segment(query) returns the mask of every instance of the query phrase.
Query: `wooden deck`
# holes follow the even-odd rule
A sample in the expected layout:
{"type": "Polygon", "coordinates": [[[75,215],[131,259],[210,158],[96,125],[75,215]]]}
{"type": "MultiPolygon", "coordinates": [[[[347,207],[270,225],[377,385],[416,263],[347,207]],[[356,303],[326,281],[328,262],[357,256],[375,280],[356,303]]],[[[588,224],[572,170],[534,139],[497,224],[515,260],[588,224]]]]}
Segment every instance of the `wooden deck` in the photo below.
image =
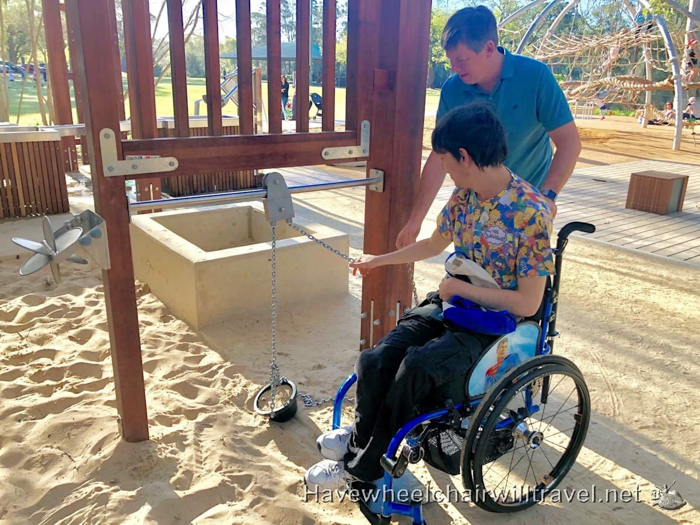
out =
{"type": "MultiPolygon", "coordinates": [[[[581,221],[593,223],[597,228],[596,234],[583,236],[623,247],[700,265],[700,166],[659,161],[636,161],[627,163],[576,170],[558,200],[559,210],[555,222],[555,232],[568,222],[581,221]],[[690,175],[682,212],[663,216],[625,208],[628,186],[631,173],[645,170],[657,170],[690,175]]],[[[340,168],[322,167],[280,169],[290,186],[328,182],[340,178],[362,178],[365,173],[340,168]]],[[[439,192],[430,214],[446,203],[453,190],[452,186],[445,185],[439,192]]]]}
{"type": "Polygon", "coordinates": [[[583,221],[595,224],[597,228],[596,233],[587,237],[619,246],[700,265],[700,166],[659,161],[637,161],[627,163],[576,170],[557,201],[559,211],[555,221],[555,231],[570,221],[583,221]],[[658,215],[625,208],[628,186],[631,173],[645,170],[657,170],[680,174],[690,175],[682,212],[665,215],[658,215]]]}

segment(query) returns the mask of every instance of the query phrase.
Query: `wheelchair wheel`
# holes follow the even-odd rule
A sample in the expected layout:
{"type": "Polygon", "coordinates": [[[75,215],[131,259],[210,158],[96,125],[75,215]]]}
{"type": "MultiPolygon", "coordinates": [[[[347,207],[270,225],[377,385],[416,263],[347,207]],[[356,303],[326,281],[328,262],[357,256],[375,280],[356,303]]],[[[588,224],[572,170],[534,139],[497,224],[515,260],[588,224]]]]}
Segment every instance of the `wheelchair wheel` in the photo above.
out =
{"type": "Polygon", "coordinates": [[[465,488],[471,495],[472,501],[485,510],[501,513],[523,510],[541,501],[561,482],[575,462],[585,439],[590,419],[590,396],[581,372],[572,362],[560,356],[548,355],[533,358],[511,370],[487,392],[471,418],[461,456],[462,476],[465,488]]]}

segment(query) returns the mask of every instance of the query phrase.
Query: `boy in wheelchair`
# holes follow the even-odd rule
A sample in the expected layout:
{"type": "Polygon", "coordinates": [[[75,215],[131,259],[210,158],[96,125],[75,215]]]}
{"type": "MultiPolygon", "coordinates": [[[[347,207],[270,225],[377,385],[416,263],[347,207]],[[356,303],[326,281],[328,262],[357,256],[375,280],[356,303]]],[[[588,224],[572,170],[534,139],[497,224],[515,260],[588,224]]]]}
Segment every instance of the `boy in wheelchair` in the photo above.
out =
{"type": "Polygon", "coordinates": [[[464,399],[464,379],[487,347],[499,336],[463,328],[441,318],[443,303],[455,298],[465,299],[491,310],[506,311],[520,318],[535,315],[543,297],[547,276],[555,272],[550,241],[552,220],[543,196],[533,187],[505,168],[507,146],[504,129],[490,104],[478,102],[452,110],[441,119],[432,135],[432,145],[456,187],[449,201],[437,218],[437,227],[430,238],[385,255],[363,255],[350,267],[364,275],[382,265],[411,263],[439,255],[452,243],[455,251],[484,269],[499,287],[483,287],[449,276],[440,283],[438,292],[429,294],[425,301],[407,313],[393,330],[374,347],[361,353],[356,368],[358,378],[354,426],[328,432],[317,439],[317,447],[325,459],[310,468],[304,476],[308,489],[314,491],[343,489],[349,481],[371,482],[383,476],[380,460],[396,431],[416,414],[417,408],[437,398],[448,399],[445,390],[456,404],[464,399]]]}

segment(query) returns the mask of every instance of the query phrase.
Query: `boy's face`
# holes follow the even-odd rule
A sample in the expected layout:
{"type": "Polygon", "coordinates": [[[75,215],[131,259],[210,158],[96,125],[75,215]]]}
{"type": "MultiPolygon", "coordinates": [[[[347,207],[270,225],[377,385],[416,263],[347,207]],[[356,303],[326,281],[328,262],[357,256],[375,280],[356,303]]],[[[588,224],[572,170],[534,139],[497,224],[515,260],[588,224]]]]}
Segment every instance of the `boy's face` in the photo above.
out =
{"type": "Polygon", "coordinates": [[[456,186],[468,188],[469,186],[471,160],[465,150],[459,150],[462,154],[462,159],[458,161],[451,153],[438,154],[444,170],[451,178],[454,182],[456,186]]]}
{"type": "Polygon", "coordinates": [[[492,41],[488,41],[482,50],[477,53],[462,43],[458,43],[456,47],[446,51],[446,55],[450,61],[452,71],[459,76],[464,83],[471,85],[479,83],[491,70],[490,61],[494,54],[497,50],[495,45],[492,41]]]}

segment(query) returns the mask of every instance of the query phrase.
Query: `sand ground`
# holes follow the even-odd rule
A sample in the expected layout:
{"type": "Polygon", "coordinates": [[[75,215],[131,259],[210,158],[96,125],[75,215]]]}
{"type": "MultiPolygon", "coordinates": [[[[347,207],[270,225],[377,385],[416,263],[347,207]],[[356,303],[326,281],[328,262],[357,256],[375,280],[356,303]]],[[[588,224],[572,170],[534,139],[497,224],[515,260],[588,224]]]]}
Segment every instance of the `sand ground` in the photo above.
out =
{"type": "MultiPolygon", "coordinates": [[[[46,271],[21,279],[16,274],[22,261],[3,259],[0,263],[0,523],[7,524],[362,523],[365,519],[351,502],[304,502],[303,472],[320,458],[312,442],[330,426],[331,408],[301,409],[294,421],[273,425],[251,411],[255,391],[269,378],[270,315],[232,320],[196,333],[172,314],[144,285],[138,285],[138,302],[151,436],[148,442],[130,445],[119,438],[100,269],[63,264],[63,283],[55,286],[46,271]]],[[[515,515],[491,515],[467,503],[426,505],[424,514],[429,523],[700,523],[700,411],[698,339],[700,267],[625,252],[602,244],[575,239],[569,244],[563,277],[556,352],[573,359],[583,371],[592,395],[592,423],[580,459],[565,481],[566,487],[639,490],[639,503],[547,503],[515,515]],[[689,504],[678,512],[667,512],[651,505],[652,488],[673,482],[689,504]]],[[[300,310],[281,304],[279,364],[302,390],[321,398],[332,394],[357,359],[361,281],[350,276],[350,293],[345,299],[300,310]]],[[[586,145],[581,164],[622,162],[636,155],[697,163],[700,159],[691,142],[681,153],[670,151],[670,129],[643,131],[625,119],[583,122],[586,145]]],[[[320,222],[351,234],[351,256],[361,253],[365,190],[349,189],[294,198],[300,222],[320,222]]],[[[443,274],[441,257],[415,265],[419,293],[432,291],[443,274]]],[[[421,466],[416,474],[434,488],[462,490],[461,480],[421,466]]],[[[427,235],[441,203],[435,203],[422,232],[427,235]]]]}

